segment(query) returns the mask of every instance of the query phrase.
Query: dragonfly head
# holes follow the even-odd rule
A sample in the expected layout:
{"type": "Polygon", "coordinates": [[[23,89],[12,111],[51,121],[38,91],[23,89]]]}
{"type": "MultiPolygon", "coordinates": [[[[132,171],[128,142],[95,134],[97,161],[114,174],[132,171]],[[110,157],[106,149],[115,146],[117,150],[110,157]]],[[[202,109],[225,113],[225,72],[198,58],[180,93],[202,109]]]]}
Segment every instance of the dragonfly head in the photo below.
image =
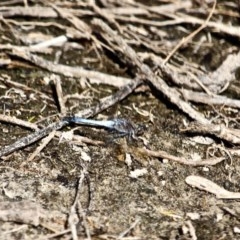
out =
{"type": "Polygon", "coordinates": [[[142,124],[140,124],[136,125],[134,128],[133,127],[129,133],[131,138],[132,137],[133,139],[137,139],[139,136],[143,135],[143,134],[146,130],[146,125],[142,124]]]}

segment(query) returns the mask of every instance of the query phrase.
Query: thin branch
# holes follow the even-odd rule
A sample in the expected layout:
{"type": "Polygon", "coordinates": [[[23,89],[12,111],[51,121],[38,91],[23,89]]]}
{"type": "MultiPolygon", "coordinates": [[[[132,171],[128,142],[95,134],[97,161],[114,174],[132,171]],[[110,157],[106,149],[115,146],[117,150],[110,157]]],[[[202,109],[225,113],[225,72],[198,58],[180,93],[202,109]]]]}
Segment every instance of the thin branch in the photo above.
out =
{"type": "Polygon", "coordinates": [[[31,62],[37,66],[46,69],[51,72],[58,74],[61,74],[67,77],[84,78],[85,78],[89,79],[90,83],[105,84],[111,85],[117,87],[121,87],[125,85],[126,84],[131,82],[131,79],[122,77],[118,77],[103,73],[97,71],[87,70],[83,68],[79,67],[73,67],[65,65],[59,64],[55,64],[42,58],[30,53],[29,51],[25,50],[24,51],[20,49],[13,49],[11,55],[19,57],[31,62]]]}
{"type": "Polygon", "coordinates": [[[38,130],[39,129],[37,125],[33,123],[28,122],[17,118],[15,117],[8,116],[6,115],[0,114],[0,121],[3,122],[9,123],[15,125],[16,125],[27,128],[34,130],[38,130]]]}
{"type": "Polygon", "coordinates": [[[67,125],[69,123],[62,121],[58,121],[60,122],[50,124],[49,126],[38,131],[21,138],[12,144],[11,144],[0,149],[0,157],[7,155],[17,150],[27,146],[33,143],[47,135],[51,132],[55,130],[61,129],[62,127],[67,125]]]}
{"type": "Polygon", "coordinates": [[[138,148],[137,150],[139,153],[154,157],[165,159],[169,159],[169,160],[177,162],[185,165],[189,165],[197,167],[198,166],[206,166],[206,165],[210,166],[215,165],[221,162],[226,159],[225,157],[211,158],[199,161],[195,161],[191,159],[187,159],[183,157],[178,157],[168,154],[167,152],[158,150],[159,151],[155,151],[143,148],[138,148]]]}
{"type": "Polygon", "coordinates": [[[52,75],[50,78],[52,79],[55,86],[56,91],[58,99],[57,98],[59,105],[60,109],[60,113],[63,115],[66,115],[67,110],[65,104],[62,88],[61,81],[60,77],[57,75],[52,75]]]}
{"type": "Polygon", "coordinates": [[[214,1],[214,3],[212,8],[207,18],[198,29],[197,29],[185,38],[183,38],[169,54],[165,59],[162,64],[165,65],[173,55],[182,45],[187,43],[202,30],[206,27],[207,27],[207,25],[213,14],[214,10],[215,10],[217,1],[215,0],[214,1]]]}
{"type": "Polygon", "coordinates": [[[54,131],[50,133],[47,137],[43,139],[41,144],[37,148],[28,158],[28,159],[21,164],[20,167],[23,167],[24,166],[31,161],[46,147],[49,142],[53,139],[56,132],[56,130],[54,130],[54,131]]]}
{"type": "Polygon", "coordinates": [[[209,121],[200,113],[195,110],[186,102],[181,99],[181,94],[175,89],[168,86],[164,81],[164,80],[154,74],[152,70],[145,64],[141,62],[141,61],[134,50],[126,43],[122,37],[115,32],[107,25],[102,21],[98,19],[95,19],[91,22],[96,26],[100,27],[103,32],[107,33],[108,37],[116,42],[128,61],[136,66],[137,66],[141,74],[141,76],[145,76],[145,77],[150,83],[154,85],[154,87],[160,91],[166,96],[167,96],[170,101],[176,105],[183,111],[193,119],[203,123],[208,123],[209,121]]]}

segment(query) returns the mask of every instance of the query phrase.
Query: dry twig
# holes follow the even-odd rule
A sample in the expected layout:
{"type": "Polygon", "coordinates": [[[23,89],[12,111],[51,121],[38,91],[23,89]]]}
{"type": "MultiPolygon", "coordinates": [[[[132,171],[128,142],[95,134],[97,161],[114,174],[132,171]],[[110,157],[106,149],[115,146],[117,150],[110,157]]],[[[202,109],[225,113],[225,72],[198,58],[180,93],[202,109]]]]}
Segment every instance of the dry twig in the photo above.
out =
{"type": "Polygon", "coordinates": [[[77,190],[74,201],[73,205],[71,206],[70,213],[68,219],[68,223],[70,227],[72,235],[73,240],[78,240],[77,231],[76,226],[79,221],[79,219],[77,219],[77,215],[80,214],[82,216],[85,229],[87,237],[88,240],[91,240],[91,238],[87,223],[85,214],[81,206],[81,204],[79,200],[81,188],[82,188],[83,182],[87,173],[86,169],[83,169],[81,172],[78,182],[77,190]],[[79,210],[80,212],[77,211],[79,210]]]}
{"type": "Polygon", "coordinates": [[[122,77],[118,77],[92,70],[87,70],[83,68],[79,67],[73,67],[65,65],[59,64],[55,64],[50,61],[48,61],[31,53],[26,50],[21,50],[13,49],[12,55],[18,57],[19,57],[31,62],[37,66],[46,69],[51,72],[58,74],[61,74],[67,77],[81,78],[85,78],[89,79],[90,83],[94,84],[106,84],[111,85],[117,87],[121,87],[131,82],[131,79],[122,77]]]}
{"type": "Polygon", "coordinates": [[[62,89],[61,80],[59,76],[57,75],[53,75],[49,78],[53,79],[53,83],[54,83],[58,99],[57,98],[59,105],[60,109],[60,113],[63,115],[66,115],[67,110],[66,110],[64,98],[62,89]]]}
{"type": "Polygon", "coordinates": [[[228,128],[223,125],[209,124],[203,124],[195,122],[191,123],[190,123],[188,127],[181,131],[189,131],[197,133],[207,134],[211,134],[217,137],[218,138],[225,140],[234,144],[240,144],[240,130],[238,129],[228,128]]]}
{"type": "Polygon", "coordinates": [[[203,22],[200,27],[193,32],[185,38],[183,38],[169,54],[164,60],[162,63],[164,65],[166,64],[173,55],[182,45],[187,43],[189,41],[195,36],[202,30],[206,27],[211,18],[216,7],[216,2],[218,1],[214,0],[213,6],[206,20],[206,21],[203,22]]]}
{"type": "Polygon", "coordinates": [[[211,193],[215,195],[219,199],[239,199],[240,197],[240,192],[232,192],[228,191],[211,181],[203,177],[197,176],[188,176],[185,181],[186,181],[186,183],[201,190],[203,190],[211,193]]]}
{"type": "Polygon", "coordinates": [[[49,142],[53,139],[56,132],[55,129],[54,131],[50,133],[47,137],[43,139],[41,145],[38,147],[37,148],[28,158],[27,160],[23,162],[20,166],[21,167],[25,166],[28,162],[32,161],[42,150],[42,149],[46,147],[49,142]]]}
{"type": "Polygon", "coordinates": [[[225,160],[225,157],[221,157],[211,158],[199,161],[195,161],[191,159],[187,159],[183,157],[177,157],[170,154],[164,151],[159,151],[161,150],[155,151],[143,148],[138,148],[137,151],[138,152],[141,154],[164,159],[168,159],[182,164],[193,166],[204,166],[209,165],[207,166],[215,165],[225,160]]]}
{"type": "Polygon", "coordinates": [[[9,123],[20,126],[34,130],[38,130],[39,129],[37,125],[33,123],[28,122],[17,118],[15,117],[8,116],[6,115],[0,114],[0,121],[3,122],[9,123]]]}
{"type": "Polygon", "coordinates": [[[93,19],[93,24],[101,28],[101,29],[104,33],[108,35],[109,38],[114,40],[118,45],[125,57],[129,62],[129,63],[133,64],[138,67],[138,68],[142,77],[143,75],[150,83],[154,85],[154,87],[163,93],[170,101],[176,105],[183,111],[193,119],[203,123],[208,123],[208,120],[200,113],[195,110],[186,102],[181,99],[181,94],[175,89],[168,86],[160,77],[156,76],[150,68],[145,64],[141,62],[141,61],[134,50],[124,41],[124,39],[115,32],[101,20],[95,19],[94,21],[93,19]]]}

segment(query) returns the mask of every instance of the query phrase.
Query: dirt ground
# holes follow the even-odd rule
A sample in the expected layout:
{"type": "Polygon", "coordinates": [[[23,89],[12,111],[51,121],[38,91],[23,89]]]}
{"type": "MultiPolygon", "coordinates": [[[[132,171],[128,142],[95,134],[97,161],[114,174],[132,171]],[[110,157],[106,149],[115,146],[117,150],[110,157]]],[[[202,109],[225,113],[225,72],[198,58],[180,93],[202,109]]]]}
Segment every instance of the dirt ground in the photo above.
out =
{"type": "Polygon", "coordinates": [[[144,1],[126,1],[32,1],[15,1],[1,1],[0,6],[1,23],[0,98],[0,187],[0,239],[133,239],[202,239],[206,240],[227,239],[240,239],[239,204],[240,181],[239,150],[239,92],[240,88],[238,69],[240,65],[239,48],[240,40],[239,9],[236,1],[219,1],[214,9],[214,1],[151,1],[148,7],[144,1]],[[62,116],[86,113],[93,109],[86,117],[97,119],[125,118],[137,125],[144,125],[144,133],[136,139],[120,137],[106,129],[66,124],[30,142],[26,137],[62,120],[62,116]],[[185,41],[173,54],[164,67],[159,60],[164,61],[184,37],[185,41]],[[60,42],[43,47],[37,44],[63,36],[60,42]],[[109,30],[105,30],[95,19],[100,19],[118,33],[117,37],[109,30]],[[5,149],[21,139],[23,144],[4,154],[5,149]],[[233,56],[236,60],[226,67],[222,67],[229,56],[233,56]],[[131,83],[140,79],[141,83],[127,92],[131,83]],[[199,176],[198,183],[189,182],[189,176],[199,176]],[[202,26],[194,38],[185,38],[202,26]],[[224,126],[224,131],[214,131],[213,126],[224,126]],[[162,80],[159,85],[153,78],[159,74],[162,80]],[[206,128],[196,127],[192,127],[191,123],[203,124],[206,128]],[[219,79],[212,79],[220,68],[219,79]],[[210,187],[205,185],[205,178],[211,181],[210,187]],[[213,14],[206,24],[204,22],[212,11],[213,14]],[[215,81],[207,84],[206,76],[215,81]],[[200,88],[198,84],[206,85],[200,88]],[[202,20],[199,24],[196,19],[202,20]]]}

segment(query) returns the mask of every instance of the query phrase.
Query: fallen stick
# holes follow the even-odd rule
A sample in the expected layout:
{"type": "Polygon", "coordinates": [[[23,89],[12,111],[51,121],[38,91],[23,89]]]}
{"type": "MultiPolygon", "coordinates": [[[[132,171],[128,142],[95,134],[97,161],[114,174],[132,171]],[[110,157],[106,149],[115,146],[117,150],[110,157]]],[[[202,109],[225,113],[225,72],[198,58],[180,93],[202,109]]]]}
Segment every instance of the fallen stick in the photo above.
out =
{"type": "Polygon", "coordinates": [[[231,192],[226,190],[215,183],[203,177],[197,176],[191,175],[193,176],[188,176],[185,180],[187,184],[193,187],[195,187],[201,190],[203,190],[213,194],[219,199],[240,199],[240,193],[238,192],[231,192]]]}
{"type": "Polygon", "coordinates": [[[163,79],[156,75],[146,64],[142,63],[137,54],[124,40],[121,36],[120,36],[107,25],[102,21],[98,19],[93,19],[92,23],[100,28],[103,32],[107,34],[109,38],[114,40],[118,45],[127,60],[132,64],[138,67],[141,76],[144,76],[148,82],[152,84],[156,89],[160,91],[174,104],[180,109],[193,119],[199,122],[204,123],[210,123],[203,115],[192,108],[189,103],[185,102],[181,97],[181,94],[175,89],[170,87],[165,83],[163,79]]]}

